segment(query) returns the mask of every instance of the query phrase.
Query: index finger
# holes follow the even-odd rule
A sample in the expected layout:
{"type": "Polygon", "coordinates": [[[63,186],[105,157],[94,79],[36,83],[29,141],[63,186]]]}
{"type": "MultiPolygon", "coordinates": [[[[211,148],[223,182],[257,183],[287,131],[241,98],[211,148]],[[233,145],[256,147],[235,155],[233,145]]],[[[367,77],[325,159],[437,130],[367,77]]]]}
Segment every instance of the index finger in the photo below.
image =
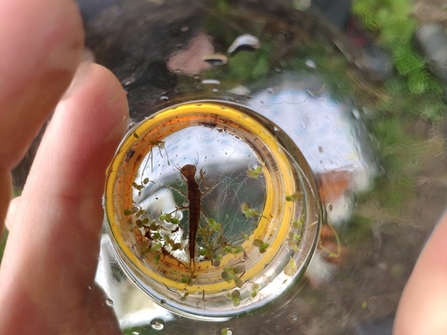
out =
{"type": "Polygon", "coordinates": [[[10,195],[10,171],[24,155],[31,142],[54,109],[58,101],[70,82],[82,55],[84,38],[81,18],[76,3],[71,0],[42,0],[38,1],[20,0],[0,0],[0,144],[0,213],[0,231],[1,231],[10,195]]]}

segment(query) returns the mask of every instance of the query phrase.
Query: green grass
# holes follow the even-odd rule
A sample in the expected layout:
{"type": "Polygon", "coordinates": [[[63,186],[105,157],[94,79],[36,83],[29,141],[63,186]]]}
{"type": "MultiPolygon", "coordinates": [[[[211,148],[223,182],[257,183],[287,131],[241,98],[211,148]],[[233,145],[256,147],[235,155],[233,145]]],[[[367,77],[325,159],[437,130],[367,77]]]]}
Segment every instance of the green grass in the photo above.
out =
{"type": "Polygon", "coordinates": [[[389,49],[393,59],[394,65],[400,75],[405,79],[406,85],[411,94],[419,94],[430,91],[438,91],[440,94],[440,87],[438,81],[430,75],[426,69],[424,59],[416,50],[413,37],[417,27],[417,23],[415,19],[411,17],[413,6],[413,2],[408,0],[353,0],[353,10],[367,28],[372,31],[378,36],[377,41],[378,42],[389,49]]]}

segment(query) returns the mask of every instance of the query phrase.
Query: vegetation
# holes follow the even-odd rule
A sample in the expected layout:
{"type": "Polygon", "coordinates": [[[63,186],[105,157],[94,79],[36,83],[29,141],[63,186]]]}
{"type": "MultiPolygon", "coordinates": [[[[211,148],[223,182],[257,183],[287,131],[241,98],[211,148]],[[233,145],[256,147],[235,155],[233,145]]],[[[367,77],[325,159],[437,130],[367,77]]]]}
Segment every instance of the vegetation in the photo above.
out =
{"type": "Polygon", "coordinates": [[[354,13],[360,18],[365,26],[378,34],[378,41],[391,50],[395,66],[399,74],[406,79],[408,88],[411,93],[418,94],[431,90],[440,93],[440,88],[439,83],[425,70],[425,63],[422,57],[417,53],[413,44],[413,39],[417,26],[417,22],[410,17],[413,5],[412,1],[406,0],[355,0],[353,4],[354,13]]]}
{"type": "Polygon", "coordinates": [[[368,122],[368,129],[378,141],[378,146],[376,156],[380,158],[384,173],[377,181],[372,200],[376,200],[381,205],[389,209],[398,210],[415,192],[415,178],[427,159],[433,157],[442,152],[442,144],[438,141],[416,134],[414,128],[416,123],[420,122],[432,125],[441,120],[446,111],[446,106],[443,100],[443,90],[439,81],[427,70],[425,62],[414,46],[414,35],[417,28],[417,21],[410,17],[413,4],[410,0],[355,0],[353,4],[355,13],[367,28],[377,35],[377,42],[391,53],[396,72],[381,85],[380,89],[381,95],[369,101],[370,115],[368,122]]]}

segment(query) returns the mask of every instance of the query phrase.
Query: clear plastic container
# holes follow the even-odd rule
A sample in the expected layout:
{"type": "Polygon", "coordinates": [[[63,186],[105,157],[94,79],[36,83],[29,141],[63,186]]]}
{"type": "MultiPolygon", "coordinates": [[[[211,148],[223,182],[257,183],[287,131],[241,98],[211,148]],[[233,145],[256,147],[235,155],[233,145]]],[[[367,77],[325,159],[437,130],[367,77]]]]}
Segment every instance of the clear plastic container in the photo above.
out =
{"type": "Polygon", "coordinates": [[[156,302],[176,313],[197,319],[212,320],[226,320],[248,314],[288,293],[299,283],[318,243],[320,226],[324,221],[317,190],[310,168],[292,141],[271,122],[239,106],[202,100],[173,106],[158,112],[132,129],[121,145],[109,171],[106,189],[105,206],[113,243],[125,272],[156,302]]]}

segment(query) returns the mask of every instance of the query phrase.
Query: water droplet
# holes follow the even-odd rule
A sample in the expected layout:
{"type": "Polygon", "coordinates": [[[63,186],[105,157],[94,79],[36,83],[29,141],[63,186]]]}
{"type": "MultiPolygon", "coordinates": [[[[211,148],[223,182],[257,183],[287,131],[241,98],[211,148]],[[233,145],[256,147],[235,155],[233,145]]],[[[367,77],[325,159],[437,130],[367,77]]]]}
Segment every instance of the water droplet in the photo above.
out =
{"type": "Polygon", "coordinates": [[[132,122],[129,122],[127,129],[128,130],[133,129],[131,128],[135,127],[136,123],[131,121],[132,122]]]}
{"type": "Polygon", "coordinates": [[[213,93],[217,93],[220,91],[216,88],[215,88],[213,89],[212,90],[213,93]]]}
{"type": "Polygon", "coordinates": [[[157,330],[161,330],[165,327],[164,326],[161,322],[154,320],[150,322],[150,324],[153,329],[157,330]]]}
{"type": "Polygon", "coordinates": [[[113,306],[113,300],[111,299],[106,299],[106,304],[109,306],[113,306]]]}
{"type": "Polygon", "coordinates": [[[276,133],[277,132],[280,130],[277,126],[274,126],[273,129],[276,133]]]}
{"type": "Polygon", "coordinates": [[[215,79],[204,79],[203,81],[202,79],[202,84],[207,85],[216,85],[216,86],[220,85],[220,81],[215,79]]]}
{"type": "Polygon", "coordinates": [[[280,73],[282,71],[281,68],[277,67],[273,70],[275,70],[275,72],[280,73]]]}
{"type": "Polygon", "coordinates": [[[236,38],[227,51],[230,55],[237,51],[242,49],[247,50],[253,50],[261,48],[261,44],[258,38],[252,35],[248,34],[244,34],[236,38]]]}
{"type": "Polygon", "coordinates": [[[290,316],[290,320],[293,322],[294,322],[298,321],[299,317],[298,314],[293,314],[290,316]]]}
{"type": "Polygon", "coordinates": [[[226,64],[228,60],[228,57],[224,55],[220,54],[215,54],[213,55],[207,55],[202,57],[203,61],[207,62],[208,63],[213,66],[217,66],[226,64]]]}
{"type": "Polygon", "coordinates": [[[354,118],[358,120],[361,117],[360,114],[359,110],[354,108],[352,111],[352,116],[353,114],[354,118]]]}
{"type": "Polygon", "coordinates": [[[132,335],[139,335],[140,333],[136,331],[132,331],[132,335]]]}
{"type": "Polygon", "coordinates": [[[189,29],[189,27],[187,26],[182,26],[181,29],[182,32],[187,32],[189,29]]]}
{"type": "Polygon", "coordinates": [[[233,331],[230,328],[226,327],[224,328],[222,328],[220,332],[220,335],[233,335],[233,331]]]}
{"type": "Polygon", "coordinates": [[[168,96],[162,95],[160,98],[161,101],[166,101],[170,98],[168,96]]]}

